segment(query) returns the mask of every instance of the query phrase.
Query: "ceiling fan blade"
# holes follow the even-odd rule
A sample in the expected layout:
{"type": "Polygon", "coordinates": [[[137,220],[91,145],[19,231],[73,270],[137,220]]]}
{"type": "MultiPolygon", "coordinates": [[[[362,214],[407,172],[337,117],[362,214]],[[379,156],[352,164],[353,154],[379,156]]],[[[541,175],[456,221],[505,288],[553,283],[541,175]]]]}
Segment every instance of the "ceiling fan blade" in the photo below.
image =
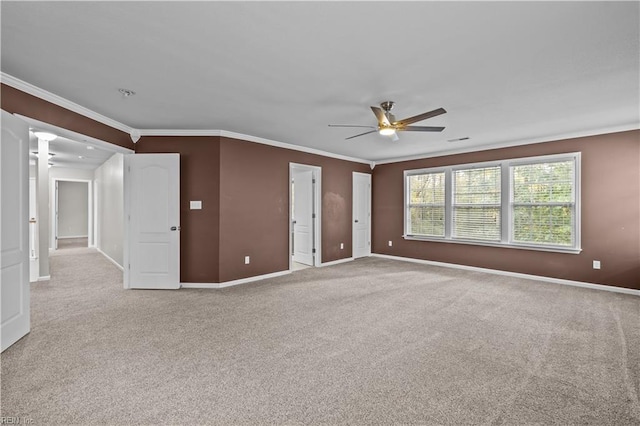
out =
{"type": "Polygon", "coordinates": [[[379,124],[382,126],[390,126],[390,123],[386,116],[381,108],[373,106],[371,106],[371,108],[377,119],[379,124]]]}
{"type": "Polygon", "coordinates": [[[402,127],[398,127],[397,130],[402,131],[410,131],[429,132],[439,132],[443,131],[446,127],[423,126],[406,126],[402,127]]]}
{"type": "Polygon", "coordinates": [[[375,126],[365,125],[350,125],[334,124],[330,124],[327,126],[332,127],[353,127],[370,128],[374,129],[376,128],[375,126]]]}
{"type": "Polygon", "coordinates": [[[395,125],[399,125],[404,126],[420,121],[440,115],[447,112],[442,108],[438,108],[438,109],[418,115],[397,121],[398,122],[392,123],[395,125]]]}
{"type": "Polygon", "coordinates": [[[345,138],[345,140],[353,139],[354,138],[365,135],[376,132],[378,131],[375,129],[364,133],[363,133],[349,137],[345,138]]]}

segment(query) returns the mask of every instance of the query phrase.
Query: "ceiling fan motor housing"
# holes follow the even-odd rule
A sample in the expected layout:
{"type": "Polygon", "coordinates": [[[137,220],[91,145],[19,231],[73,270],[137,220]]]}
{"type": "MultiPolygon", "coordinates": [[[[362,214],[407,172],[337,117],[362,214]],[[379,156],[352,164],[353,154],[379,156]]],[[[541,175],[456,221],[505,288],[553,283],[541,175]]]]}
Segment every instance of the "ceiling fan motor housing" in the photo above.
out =
{"type": "Polygon", "coordinates": [[[382,102],[380,105],[383,110],[388,113],[393,107],[395,103],[392,101],[384,101],[386,102],[382,102]]]}

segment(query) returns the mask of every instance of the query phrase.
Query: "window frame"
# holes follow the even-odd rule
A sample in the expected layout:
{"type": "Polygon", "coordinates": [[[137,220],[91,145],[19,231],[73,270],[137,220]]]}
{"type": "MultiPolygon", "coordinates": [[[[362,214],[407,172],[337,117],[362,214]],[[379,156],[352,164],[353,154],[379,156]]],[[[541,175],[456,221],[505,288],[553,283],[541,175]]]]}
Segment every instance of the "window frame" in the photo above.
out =
{"type": "Polygon", "coordinates": [[[404,170],[403,177],[404,181],[403,232],[402,237],[407,240],[427,241],[509,248],[565,253],[578,254],[582,251],[581,246],[581,153],[577,152],[508,159],[474,163],[468,163],[417,169],[404,170]],[[567,246],[518,242],[513,241],[513,230],[514,222],[512,192],[512,167],[531,164],[563,162],[561,161],[573,161],[574,165],[573,186],[573,213],[574,211],[572,234],[574,242],[573,246],[567,246]],[[488,167],[500,167],[501,192],[500,219],[500,241],[453,238],[453,171],[488,167]],[[441,173],[445,172],[445,237],[438,237],[409,234],[409,212],[410,207],[409,176],[431,173],[441,173]]]}
{"type": "MultiPolygon", "coordinates": [[[[454,167],[451,170],[451,231],[451,240],[475,241],[491,243],[502,242],[502,216],[503,212],[502,205],[503,196],[502,189],[502,171],[499,164],[490,165],[485,163],[480,167],[454,167]],[[456,226],[455,215],[456,208],[463,205],[455,202],[455,197],[457,189],[456,186],[456,179],[455,175],[457,171],[462,171],[488,169],[496,168],[500,170],[500,204],[477,204],[472,207],[492,207],[497,206],[500,213],[500,235],[498,240],[493,239],[467,238],[457,237],[454,235],[456,226]]],[[[445,203],[445,209],[447,207],[445,203]]]]}
{"type": "Polygon", "coordinates": [[[445,212],[445,222],[444,227],[445,231],[444,236],[435,236],[437,235],[429,236],[425,235],[424,238],[433,239],[431,240],[441,241],[447,237],[447,187],[446,183],[447,181],[447,176],[444,168],[431,168],[428,172],[422,173],[407,174],[405,170],[404,181],[404,230],[403,238],[407,234],[408,224],[409,224],[408,219],[411,215],[410,211],[411,207],[419,206],[411,202],[410,186],[408,183],[408,177],[413,175],[424,174],[434,174],[445,173],[445,198],[443,207],[445,212]]]}

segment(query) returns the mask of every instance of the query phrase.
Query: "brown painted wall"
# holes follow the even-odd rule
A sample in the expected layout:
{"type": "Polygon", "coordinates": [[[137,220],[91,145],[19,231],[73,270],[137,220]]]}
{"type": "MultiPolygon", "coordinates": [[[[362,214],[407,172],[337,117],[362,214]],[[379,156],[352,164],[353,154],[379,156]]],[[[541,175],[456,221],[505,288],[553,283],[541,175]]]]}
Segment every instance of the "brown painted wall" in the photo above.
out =
{"type": "Polygon", "coordinates": [[[69,130],[133,150],[134,146],[129,134],[101,123],[26,93],[4,84],[0,84],[0,90],[1,108],[11,113],[16,113],[69,130]]]}
{"type": "Polygon", "coordinates": [[[220,171],[220,282],[286,270],[289,266],[289,212],[289,163],[292,162],[322,167],[322,261],[327,262],[352,256],[352,172],[372,173],[369,165],[345,161],[266,145],[226,138],[221,138],[220,149],[221,162],[220,171]],[[251,256],[250,265],[244,265],[244,256],[251,256]],[[340,243],[344,243],[344,249],[340,250],[340,243]]]}
{"type": "Polygon", "coordinates": [[[373,201],[372,205],[373,227],[373,251],[377,253],[458,264],[636,289],[640,289],[640,131],[625,132],[441,157],[379,165],[373,170],[373,201]],[[439,242],[409,241],[403,239],[403,170],[562,153],[581,152],[582,251],[579,255],[439,242]],[[601,260],[602,270],[592,270],[592,260],[601,260]],[[393,240],[393,247],[388,246],[388,240],[393,240]]]}
{"type": "Polygon", "coordinates": [[[219,272],[219,230],[220,158],[220,145],[218,137],[154,137],[144,136],[136,144],[136,153],[180,153],[180,236],[181,252],[180,259],[181,267],[180,278],[181,282],[196,282],[213,283],[218,282],[219,272]],[[190,200],[202,200],[202,210],[190,210],[190,200]]]}

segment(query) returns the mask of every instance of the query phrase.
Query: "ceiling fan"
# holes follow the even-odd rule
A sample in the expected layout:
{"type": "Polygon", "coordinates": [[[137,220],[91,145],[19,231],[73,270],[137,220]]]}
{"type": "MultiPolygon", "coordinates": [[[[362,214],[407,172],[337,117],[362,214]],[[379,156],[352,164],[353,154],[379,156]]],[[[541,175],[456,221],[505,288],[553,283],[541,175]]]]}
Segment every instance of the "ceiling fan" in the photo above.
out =
{"type": "Polygon", "coordinates": [[[328,125],[331,127],[360,127],[374,129],[363,133],[348,137],[344,140],[352,139],[361,136],[376,132],[385,136],[391,136],[394,141],[398,140],[397,132],[402,131],[435,132],[441,132],[445,127],[421,126],[411,126],[410,124],[440,115],[446,113],[446,110],[439,108],[435,110],[400,120],[396,120],[395,116],[390,112],[394,105],[394,101],[386,101],[381,103],[379,107],[372,106],[370,107],[376,117],[378,122],[378,126],[352,125],[328,125]]]}

